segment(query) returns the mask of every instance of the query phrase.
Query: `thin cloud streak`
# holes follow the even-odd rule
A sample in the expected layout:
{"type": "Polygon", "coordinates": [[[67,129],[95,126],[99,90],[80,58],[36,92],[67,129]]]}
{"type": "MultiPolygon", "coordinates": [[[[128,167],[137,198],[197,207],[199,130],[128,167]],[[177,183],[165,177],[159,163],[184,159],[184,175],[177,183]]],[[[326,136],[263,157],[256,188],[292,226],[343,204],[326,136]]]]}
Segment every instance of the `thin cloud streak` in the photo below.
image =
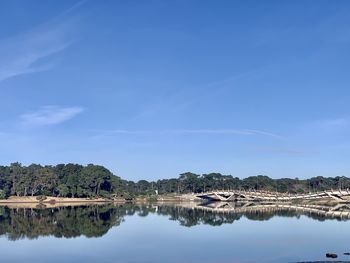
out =
{"type": "Polygon", "coordinates": [[[272,137],[278,139],[283,139],[283,137],[279,135],[263,131],[258,130],[240,129],[186,129],[164,130],[159,131],[143,130],[128,130],[118,129],[116,130],[95,130],[98,134],[96,137],[112,136],[120,134],[131,135],[148,135],[146,134],[155,135],[192,135],[190,134],[199,135],[227,135],[250,136],[263,136],[272,137]]]}
{"type": "Polygon", "coordinates": [[[301,150],[296,149],[284,148],[258,148],[254,150],[254,151],[262,153],[280,154],[293,155],[303,155],[305,152],[301,150]]]}
{"type": "Polygon", "coordinates": [[[43,59],[47,58],[63,51],[71,45],[74,41],[73,32],[73,28],[76,28],[72,18],[66,16],[75,8],[75,6],[60,14],[57,19],[54,19],[36,28],[29,31],[7,39],[0,39],[0,82],[10,78],[25,74],[43,71],[51,69],[53,65],[49,62],[41,63],[43,59]]]}
{"type": "Polygon", "coordinates": [[[22,126],[28,127],[47,126],[60,124],[73,118],[84,111],[84,108],[80,107],[62,107],[50,105],[51,106],[42,106],[39,110],[21,115],[20,117],[22,126]]]}
{"type": "Polygon", "coordinates": [[[310,134],[314,137],[315,131],[317,131],[317,135],[327,134],[331,134],[348,133],[350,129],[350,118],[342,117],[339,118],[327,119],[308,122],[302,126],[301,130],[305,133],[305,132],[310,134]]]}
{"type": "Polygon", "coordinates": [[[350,120],[346,118],[336,118],[334,119],[329,119],[316,122],[315,124],[320,126],[329,127],[341,127],[348,126],[350,124],[350,120]]]}
{"type": "Polygon", "coordinates": [[[237,74],[227,77],[223,79],[210,82],[206,84],[194,87],[180,91],[176,90],[169,96],[170,100],[152,101],[149,103],[148,108],[144,108],[140,113],[134,116],[131,120],[133,121],[137,121],[142,118],[156,114],[159,112],[164,112],[164,110],[170,110],[172,113],[180,111],[184,111],[192,105],[204,98],[226,89],[231,88],[240,81],[258,76],[261,74],[261,70],[255,70],[244,73],[237,74]],[[173,105],[170,108],[169,105],[173,105]]]}

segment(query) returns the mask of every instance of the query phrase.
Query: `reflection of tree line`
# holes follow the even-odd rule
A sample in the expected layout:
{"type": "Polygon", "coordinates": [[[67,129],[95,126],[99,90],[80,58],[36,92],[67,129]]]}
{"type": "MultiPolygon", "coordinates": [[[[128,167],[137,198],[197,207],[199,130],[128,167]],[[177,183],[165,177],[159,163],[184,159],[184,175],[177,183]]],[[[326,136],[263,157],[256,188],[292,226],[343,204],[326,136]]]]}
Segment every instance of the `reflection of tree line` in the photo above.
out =
{"type": "Polygon", "coordinates": [[[300,218],[301,215],[306,216],[315,220],[322,221],[329,219],[341,220],[345,221],[350,219],[350,206],[347,204],[338,204],[334,205],[330,204],[326,204],[322,205],[318,204],[282,203],[260,204],[262,203],[252,203],[214,202],[212,203],[190,205],[182,204],[182,206],[196,210],[200,210],[217,215],[226,215],[235,214],[239,220],[243,216],[250,220],[257,220],[259,221],[268,220],[275,216],[284,217],[293,217],[300,218]]]}
{"type": "MultiPolygon", "coordinates": [[[[239,209],[223,212],[218,211],[209,206],[196,205],[192,207],[184,205],[143,205],[123,204],[121,205],[61,207],[46,209],[38,209],[20,208],[12,209],[5,207],[0,207],[0,235],[4,235],[11,240],[16,240],[24,238],[34,239],[43,236],[49,236],[70,238],[77,237],[82,235],[88,237],[100,237],[107,233],[111,227],[120,225],[125,216],[132,215],[146,216],[150,213],[167,216],[171,220],[177,221],[183,226],[189,227],[202,224],[217,226],[224,224],[230,224],[244,217],[250,220],[268,220],[275,216],[286,217],[300,217],[300,211],[285,209],[287,208],[271,209],[253,209],[238,213],[239,209]]],[[[313,213],[302,213],[302,214],[319,221],[324,221],[326,217],[313,213]]]]}
{"type": "Polygon", "coordinates": [[[15,240],[23,238],[33,239],[42,236],[47,236],[51,235],[57,237],[62,237],[69,238],[83,235],[87,237],[96,237],[104,235],[112,226],[120,224],[123,218],[118,209],[111,209],[110,207],[94,206],[89,207],[70,207],[46,209],[32,209],[22,208],[18,209],[0,208],[0,235],[5,235],[11,240],[15,240]]]}
{"type": "Polygon", "coordinates": [[[208,211],[200,209],[193,209],[185,207],[168,205],[158,206],[157,214],[169,216],[169,220],[177,221],[183,226],[189,227],[202,224],[217,226],[224,224],[231,224],[235,221],[240,219],[240,215],[233,213],[217,213],[214,211],[208,211]]]}

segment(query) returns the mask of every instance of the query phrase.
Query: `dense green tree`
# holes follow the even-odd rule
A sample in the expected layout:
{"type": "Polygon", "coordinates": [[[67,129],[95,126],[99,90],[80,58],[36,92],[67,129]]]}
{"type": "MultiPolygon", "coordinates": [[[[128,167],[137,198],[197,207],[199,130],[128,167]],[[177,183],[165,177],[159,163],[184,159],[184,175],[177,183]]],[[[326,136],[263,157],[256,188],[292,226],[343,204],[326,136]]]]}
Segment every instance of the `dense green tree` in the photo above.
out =
{"type": "Polygon", "coordinates": [[[199,192],[197,191],[201,188],[200,183],[199,177],[201,176],[196,174],[189,172],[181,174],[180,173],[179,182],[179,191],[190,192],[199,192]]]}

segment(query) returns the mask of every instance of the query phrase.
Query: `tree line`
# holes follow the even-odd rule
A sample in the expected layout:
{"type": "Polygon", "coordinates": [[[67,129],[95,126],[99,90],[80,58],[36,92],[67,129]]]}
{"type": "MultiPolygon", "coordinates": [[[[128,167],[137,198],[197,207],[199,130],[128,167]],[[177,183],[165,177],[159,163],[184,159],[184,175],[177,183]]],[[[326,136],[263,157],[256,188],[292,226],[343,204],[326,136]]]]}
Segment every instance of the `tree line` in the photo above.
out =
{"type": "Polygon", "coordinates": [[[44,166],[36,164],[32,164],[28,166],[24,166],[19,163],[13,163],[8,166],[0,166],[0,198],[6,198],[10,196],[37,196],[41,195],[61,197],[121,197],[127,199],[131,199],[137,196],[154,196],[158,194],[174,194],[199,193],[218,189],[223,190],[237,189],[242,190],[258,190],[284,192],[297,193],[301,193],[341,188],[343,189],[350,188],[350,178],[342,176],[332,177],[324,177],[320,176],[307,179],[289,178],[273,179],[267,176],[262,175],[252,176],[242,179],[229,175],[223,175],[219,173],[210,173],[201,175],[189,172],[180,174],[178,178],[164,179],[153,181],[141,180],[136,182],[125,180],[115,175],[103,166],[90,164],[85,166],[77,164],[59,164],[55,166],[44,166]]]}
{"type": "Polygon", "coordinates": [[[23,166],[19,163],[13,163],[9,166],[0,166],[0,198],[5,198],[9,196],[35,196],[42,195],[62,197],[94,197],[98,196],[107,197],[114,193],[119,193],[124,186],[122,186],[123,180],[112,174],[109,170],[102,166],[90,164],[86,166],[75,164],[59,164],[55,166],[42,166],[37,164],[33,164],[28,166],[23,166]]]}

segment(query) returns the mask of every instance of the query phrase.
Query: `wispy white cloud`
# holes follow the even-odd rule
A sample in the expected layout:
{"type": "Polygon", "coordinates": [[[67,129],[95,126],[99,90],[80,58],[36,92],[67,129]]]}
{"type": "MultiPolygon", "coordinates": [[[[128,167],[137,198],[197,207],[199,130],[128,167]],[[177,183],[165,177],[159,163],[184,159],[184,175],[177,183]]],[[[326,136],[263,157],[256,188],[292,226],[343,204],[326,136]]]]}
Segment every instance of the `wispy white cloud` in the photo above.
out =
{"type": "Polygon", "coordinates": [[[259,148],[255,149],[256,152],[267,153],[278,154],[295,155],[301,155],[305,153],[303,150],[290,148],[259,148]]]}
{"type": "Polygon", "coordinates": [[[273,137],[277,139],[286,139],[285,137],[278,134],[273,133],[260,130],[245,130],[251,133],[251,135],[261,135],[271,137],[273,137]]]}
{"type": "Polygon", "coordinates": [[[317,130],[317,134],[327,133],[325,134],[337,133],[348,132],[350,129],[350,118],[342,117],[338,118],[328,119],[314,121],[307,123],[306,124],[303,128],[307,131],[312,133],[313,135],[317,130]]]}
{"type": "Polygon", "coordinates": [[[240,86],[240,83],[256,78],[262,75],[266,74],[266,70],[261,69],[257,70],[253,70],[242,73],[233,74],[222,79],[195,86],[191,86],[181,89],[173,89],[166,98],[154,96],[154,99],[145,102],[146,104],[142,110],[129,120],[137,123],[140,119],[151,118],[155,115],[160,114],[164,114],[165,112],[173,114],[177,112],[185,111],[197,103],[202,101],[226,90],[230,89],[234,89],[240,86]]]}
{"type": "Polygon", "coordinates": [[[74,40],[72,32],[75,24],[73,18],[68,14],[77,7],[74,6],[50,21],[31,30],[6,39],[0,39],[0,81],[24,74],[32,73],[50,69],[52,66],[52,62],[43,62],[43,60],[50,57],[55,54],[61,52],[71,45],[74,40]]]}
{"type": "Polygon", "coordinates": [[[42,107],[36,111],[26,113],[20,116],[21,121],[21,125],[27,127],[34,127],[41,126],[56,125],[64,122],[69,120],[73,118],[84,111],[84,108],[80,107],[62,107],[50,105],[51,106],[46,106],[42,107]]]}
{"type": "Polygon", "coordinates": [[[350,120],[347,118],[335,118],[333,119],[329,119],[316,122],[315,124],[320,126],[329,127],[337,127],[348,126],[350,124],[350,120]]]}
{"type": "Polygon", "coordinates": [[[129,130],[117,129],[115,130],[95,130],[98,134],[98,136],[111,136],[121,134],[134,135],[151,134],[165,135],[169,134],[180,135],[202,134],[202,135],[206,134],[211,135],[228,135],[249,136],[265,136],[272,137],[278,139],[283,139],[283,136],[276,134],[263,131],[259,130],[241,129],[184,129],[162,130],[157,131],[147,130],[129,130]]]}
{"type": "Polygon", "coordinates": [[[260,135],[278,138],[282,138],[282,136],[275,134],[263,131],[258,130],[242,129],[185,129],[175,130],[165,131],[166,133],[185,134],[209,134],[236,135],[242,135],[249,136],[260,135]]]}

